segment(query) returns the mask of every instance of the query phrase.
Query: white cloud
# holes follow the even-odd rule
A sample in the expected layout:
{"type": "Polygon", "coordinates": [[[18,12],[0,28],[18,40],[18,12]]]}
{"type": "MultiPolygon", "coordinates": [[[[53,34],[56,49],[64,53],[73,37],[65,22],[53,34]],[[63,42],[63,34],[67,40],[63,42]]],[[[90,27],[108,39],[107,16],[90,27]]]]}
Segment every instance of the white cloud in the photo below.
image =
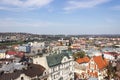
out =
{"type": "Polygon", "coordinates": [[[30,9],[28,8],[32,9],[36,8],[40,8],[49,4],[54,0],[0,0],[0,10],[5,10],[18,9],[22,8],[25,9],[30,9]]]}
{"type": "Polygon", "coordinates": [[[16,27],[14,28],[21,27],[34,28],[40,28],[45,27],[43,28],[48,27],[59,26],[63,26],[67,24],[57,22],[55,23],[56,22],[42,21],[35,21],[28,19],[24,19],[24,21],[20,21],[19,19],[7,18],[3,18],[5,19],[0,19],[0,28],[9,28],[16,27]]]}
{"type": "Polygon", "coordinates": [[[91,8],[96,6],[110,1],[111,0],[70,0],[67,2],[67,6],[63,9],[68,11],[70,10],[79,9],[87,8],[91,8]]]}
{"type": "Polygon", "coordinates": [[[114,6],[110,9],[115,10],[120,10],[120,5],[115,5],[117,6],[114,6]]]}
{"type": "Polygon", "coordinates": [[[22,9],[20,8],[16,8],[8,7],[0,6],[0,10],[11,11],[20,11],[22,9]]]}
{"type": "Polygon", "coordinates": [[[7,28],[16,27],[16,28],[19,27],[30,27],[28,28],[33,27],[45,27],[49,25],[49,23],[47,22],[39,21],[35,22],[27,20],[23,21],[15,20],[11,18],[7,18],[5,19],[1,19],[0,22],[1,26],[0,24],[1,29],[3,27],[7,28]]]}
{"type": "Polygon", "coordinates": [[[9,8],[5,7],[0,7],[0,10],[11,10],[9,8]]]}
{"type": "Polygon", "coordinates": [[[115,24],[116,20],[113,18],[107,18],[103,21],[109,24],[115,24]]]}
{"type": "Polygon", "coordinates": [[[24,11],[33,10],[37,8],[26,8],[14,7],[8,7],[0,6],[0,10],[6,11],[10,11],[17,12],[24,11]]]}

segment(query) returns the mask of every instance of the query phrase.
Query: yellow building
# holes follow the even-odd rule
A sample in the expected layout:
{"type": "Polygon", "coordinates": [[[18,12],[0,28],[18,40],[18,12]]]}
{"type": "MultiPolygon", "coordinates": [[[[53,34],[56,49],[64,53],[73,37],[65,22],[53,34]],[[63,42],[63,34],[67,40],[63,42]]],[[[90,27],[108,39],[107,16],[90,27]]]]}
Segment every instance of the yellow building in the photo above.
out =
{"type": "Polygon", "coordinates": [[[0,53],[0,59],[5,58],[5,53],[0,53]]]}

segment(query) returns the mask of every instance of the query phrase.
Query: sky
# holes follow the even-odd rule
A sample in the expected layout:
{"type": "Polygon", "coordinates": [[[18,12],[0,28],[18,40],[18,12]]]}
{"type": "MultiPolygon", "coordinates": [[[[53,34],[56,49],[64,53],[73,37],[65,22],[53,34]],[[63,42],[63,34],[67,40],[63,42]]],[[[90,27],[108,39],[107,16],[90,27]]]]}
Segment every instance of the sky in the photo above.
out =
{"type": "Polygon", "coordinates": [[[40,34],[120,34],[120,0],[0,0],[0,32],[22,32],[40,34]]]}

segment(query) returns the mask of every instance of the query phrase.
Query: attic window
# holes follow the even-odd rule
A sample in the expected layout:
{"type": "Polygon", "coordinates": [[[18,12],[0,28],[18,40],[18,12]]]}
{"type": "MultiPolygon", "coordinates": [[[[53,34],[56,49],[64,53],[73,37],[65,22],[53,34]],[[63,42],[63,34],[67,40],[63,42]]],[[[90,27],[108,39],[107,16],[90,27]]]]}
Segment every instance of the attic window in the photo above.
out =
{"type": "Polygon", "coordinates": [[[43,73],[46,74],[46,73],[47,72],[43,73]]]}
{"type": "Polygon", "coordinates": [[[24,77],[21,77],[21,80],[24,80],[24,77]]]}
{"type": "Polygon", "coordinates": [[[5,74],[4,73],[4,72],[3,70],[0,74],[1,75],[5,74]]]}
{"type": "Polygon", "coordinates": [[[1,68],[2,68],[1,64],[0,67],[1,68]]]}
{"type": "Polygon", "coordinates": [[[48,73],[45,71],[44,74],[45,75],[48,73]]]}
{"type": "Polygon", "coordinates": [[[15,68],[14,72],[18,71],[16,70],[15,68]]]}
{"type": "Polygon", "coordinates": [[[47,78],[43,79],[46,80],[47,80],[47,78]]]}
{"type": "Polygon", "coordinates": [[[64,61],[66,61],[66,58],[64,58],[64,61]]]}

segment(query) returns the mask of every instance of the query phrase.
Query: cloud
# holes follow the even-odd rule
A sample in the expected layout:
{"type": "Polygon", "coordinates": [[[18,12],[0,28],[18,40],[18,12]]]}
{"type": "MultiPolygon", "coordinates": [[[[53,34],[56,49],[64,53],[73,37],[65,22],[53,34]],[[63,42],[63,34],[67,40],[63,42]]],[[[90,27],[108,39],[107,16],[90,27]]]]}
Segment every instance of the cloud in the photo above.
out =
{"type": "Polygon", "coordinates": [[[68,2],[67,0],[67,5],[68,6],[64,7],[64,10],[70,11],[69,10],[81,9],[86,8],[91,8],[96,6],[110,1],[111,0],[69,0],[68,2]]]}
{"type": "Polygon", "coordinates": [[[106,23],[111,24],[115,23],[115,20],[112,18],[106,18],[105,21],[106,23]]]}
{"type": "Polygon", "coordinates": [[[23,21],[19,20],[20,19],[8,18],[3,18],[5,19],[0,19],[0,31],[3,32],[31,32],[29,33],[33,32],[31,33],[37,33],[35,32],[44,34],[51,33],[57,34],[62,33],[63,33],[67,32],[65,33],[69,32],[68,33],[72,31],[73,29],[74,31],[74,27],[72,26],[79,26],[79,24],[75,24],[71,23],[70,25],[70,23],[58,22],[44,21],[39,21],[41,20],[35,21],[27,19],[23,19],[23,21]],[[67,27],[69,28],[64,28],[67,27]]]}
{"type": "Polygon", "coordinates": [[[25,9],[31,9],[40,8],[49,4],[54,0],[0,0],[0,10],[5,10],[18,9],[22,9],[20,8],[25,9]]]}
{"type": "Polygon", "coordinates": [[[17,27],[15,28],[20,27],[30,27],[28,28],[32,27],[31,28],[37,27],[35,28],[40,27],[45,27],[49,25],[49,23],[48,22],[38,21],[34,22],[34,21],[27,20],[21,21],[9,18],[5,18],[7,19],[1,19],[0,22],[1,25],[0,26],[1,28],[5,27],[3,28],[8,28],[17,27]]]}
{"type": "Polygon", "coordinates": [[[34,21],[29,19],[25,19],[22,21],[18,19],[10,18],[3,18],[5,19],[0,19],[0,28],[9,28],[16,27],[14,28],[20,27],[25,28],[23,27],[32,28],[41,28],[45,27],[43,28],[47,27],[60,26],[70,25],[68,24],[56,22],[44,21],[37,20],[39,21],[34,21]]]}
{"type": "Polygon", "coordinates": [[[22,9],[20,8],[16,8],[8,7],[0,6],[0,10],[7,11],[20,11],[22,9]]]}
{"type": "Polygon", "coordinates": [[[0,10],[5,11],[10,11],[17,12],[24,11],[28,11],[29,10],[30,11],[35,9],[37,8],[26,8],[14,7],[8,7],[0,6],[0,10]]]}
{"type": "Polygon", "coordinates": [[[114,6],[110,9],[115,10],[120,10],[120,5],[115,5],[117,6],[114,6]]]}

